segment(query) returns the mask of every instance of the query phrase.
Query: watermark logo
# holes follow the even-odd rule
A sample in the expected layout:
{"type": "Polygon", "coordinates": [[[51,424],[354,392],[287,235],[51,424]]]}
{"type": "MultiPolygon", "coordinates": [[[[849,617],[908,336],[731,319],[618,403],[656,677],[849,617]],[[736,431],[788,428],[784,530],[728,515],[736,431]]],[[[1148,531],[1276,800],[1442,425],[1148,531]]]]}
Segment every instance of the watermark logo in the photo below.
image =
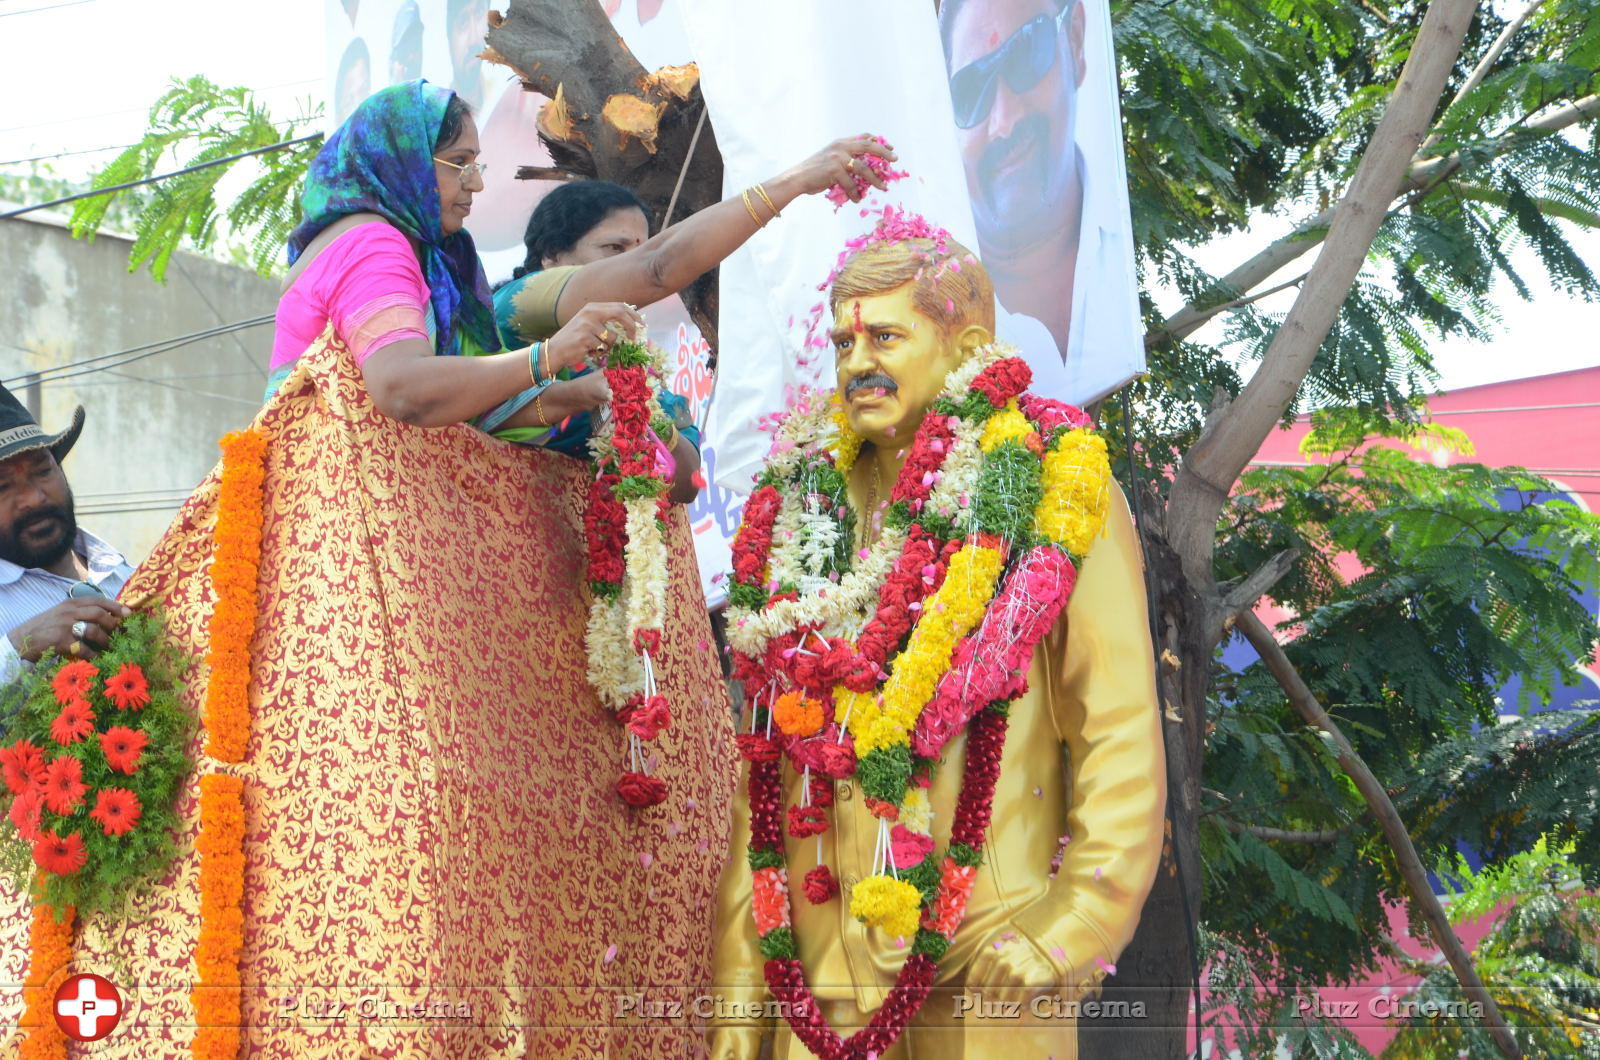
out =
{"type": "Polygon", "coordinates": [[[124,1010],[123,998],[117,987],[107,979],[95,974],[79,974],[68,978],[55,993],[54,1012],[58,1026],[67,1037],[80,1042],[96,1041],[104,1038],[112,1032],[119,1022],[124,1010]]]}

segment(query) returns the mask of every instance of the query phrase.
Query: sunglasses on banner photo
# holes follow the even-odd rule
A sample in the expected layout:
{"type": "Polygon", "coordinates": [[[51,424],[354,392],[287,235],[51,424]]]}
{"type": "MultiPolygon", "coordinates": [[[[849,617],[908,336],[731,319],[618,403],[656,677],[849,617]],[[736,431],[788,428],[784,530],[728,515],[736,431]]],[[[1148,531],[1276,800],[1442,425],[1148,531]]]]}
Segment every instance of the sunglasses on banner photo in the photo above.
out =
{"type": "Polygon", "coordinates": [[[1038,15],[1016,30],[1000,47],[956,71],[949,82],[956,124],[963,129],[973,128],[987,118],[994,104],[999,80],[1002,76],[1013,93],[1020,94],[1034,87],[1055,64],[1062,25],[1071,9],[1069,3],[1059,15],[1038,15]]]}

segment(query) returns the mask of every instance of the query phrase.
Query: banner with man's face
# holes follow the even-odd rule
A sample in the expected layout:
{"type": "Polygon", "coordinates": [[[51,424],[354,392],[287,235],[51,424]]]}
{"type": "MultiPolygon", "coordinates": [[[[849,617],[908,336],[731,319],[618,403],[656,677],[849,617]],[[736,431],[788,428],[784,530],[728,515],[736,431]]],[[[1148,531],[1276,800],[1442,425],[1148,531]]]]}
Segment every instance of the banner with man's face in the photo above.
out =
{"type": "Polygon", "coordinates": [[[938,16],[955,131],[981,258],[992,277],[1003,314],[999,327],[1028,352],[1039,390],[1080,404],[1101,396],[1144,368],[1108,6],[1104,0],[944,0],[938,16]]]}

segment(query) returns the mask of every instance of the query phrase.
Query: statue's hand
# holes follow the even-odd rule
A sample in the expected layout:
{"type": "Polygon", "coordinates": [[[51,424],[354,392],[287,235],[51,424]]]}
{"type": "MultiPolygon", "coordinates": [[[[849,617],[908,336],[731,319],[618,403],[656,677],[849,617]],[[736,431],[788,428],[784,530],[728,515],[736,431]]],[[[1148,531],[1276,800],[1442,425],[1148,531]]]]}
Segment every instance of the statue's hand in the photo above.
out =
{"type": "Polygon", "coordinates": [[[860,155],[874,155],[893,161],[898,157],[890,146],[881,143],[870,134],[836,140],[773,180],[792,198],[799,195],[820,193],[838,185],[853,202],[863,197],[857,190],[857,177],[880,190],[886,188],[886,182],[863,161],[856,160],[860,155]]]}
{"type": "Polygon", "coordinates": [[[762,1039],[765,1033],[764,1028],[743,1026],[739,1027],[718,1027],[709,1034],[710,1060],[756,1060],[761,1050],[762,1039]]]}
{"type": "Polygon", "coordinates": [[[1034,942],[1010,929],[997,932],[983,944],[970,962],[965,978],[966,988],[969,992],[981,994],[985,1000],[1025,1003],[1038,994],[1061,986],[1058,970],[1034,942]]]}

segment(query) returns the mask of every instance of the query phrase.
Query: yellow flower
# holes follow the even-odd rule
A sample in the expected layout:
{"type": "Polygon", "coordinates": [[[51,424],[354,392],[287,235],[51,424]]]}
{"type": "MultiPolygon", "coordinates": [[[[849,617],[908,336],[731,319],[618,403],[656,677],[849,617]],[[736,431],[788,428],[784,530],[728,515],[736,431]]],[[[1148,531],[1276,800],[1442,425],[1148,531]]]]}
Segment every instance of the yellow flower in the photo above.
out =
{"type": "Polygon", "coordinates": [[[1012,440],[1021,441],[1036,430],[1020,411],[1016,399],[1011,399],[1005,408],[997,412],[986,421],[980,441],[980,449],[987,454],[1004,442],[1012,440]]]}
{"type": "Polygon", "coordinates": [[[863,441],[860,435],[856,434],[850,425],[837,392],[832,400],[831,419],[838,433],[839,440],[835,452],[835,466],[841,473],[848,474],[858,455],[863,441]]]}
{"type": "Polygon", "coordinates": [[[929,597],[904,651],[894,660],[892,674],[883,687],[881,708],[863,709],[858,700],[848,728],[855,737],[859,756],[878,748],[909,744],[909,734],[946,671],[957,643],[980,621],[989,603],[1003,565],[1003,556],[999,549],[969,541],[952,557],[947,575],[939,590],[929,597]]]}
{"type": "Polygon", "coordinates": [[[851,892],[850,913],[858,920],[871,926],[878,927],[895,937],[909,937],[917,931],[921,894],[911,883],[884,875],[874,875],[856,884],[851,892]]]}
{"type": "Polygon", "coordinates": [[[1040,534],[1059,543],[1072,555],[1081,559],[1103,527],[1110,502],[1110,467],[1103,438],[1089,430],[1079,429],[1067,432],[1043,458],[1042,480],[1043,495],[1036,511],[1035,527],[1040,534]]]}
{"type": "Polygon", "coordinates": [[[933,815],[926,788],[912,786],[900,806],[899,823],[911,831],[931,836],[933,815]]]}

